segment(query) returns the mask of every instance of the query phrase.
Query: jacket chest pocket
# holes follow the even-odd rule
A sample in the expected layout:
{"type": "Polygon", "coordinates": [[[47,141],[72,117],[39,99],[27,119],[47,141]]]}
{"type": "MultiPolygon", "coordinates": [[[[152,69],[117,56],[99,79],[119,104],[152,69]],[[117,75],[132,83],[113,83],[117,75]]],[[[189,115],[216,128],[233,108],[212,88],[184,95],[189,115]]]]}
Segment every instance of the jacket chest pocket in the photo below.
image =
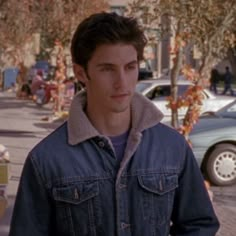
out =
{"type": "Polygon", "coordinates": [[[59,235],[87,235],[96,236],[95,228],[100,224],[101,212],[99,198],[99,186],[97,181],[90,181],[88,182],[81,182],[68,185],[61,187],[57,187],[53,188],[53,197],[55,202],[55,206],[57,219],[57,223],[59,230],[59,235]]]}
{"type": "Polygon", "coordinates": [[[168,175],[170,174],[153,174],[151,175],[139,176],[138,178],[139,184],[141,188],[141,193],[140,193],[142,205],[142,210],[144,219],[154,226],[154,227],[160,225],[164,224],[170,220],[174,199],[175,188],[176,189],[178,185],[178,176],[174,174],[168,175]]]}

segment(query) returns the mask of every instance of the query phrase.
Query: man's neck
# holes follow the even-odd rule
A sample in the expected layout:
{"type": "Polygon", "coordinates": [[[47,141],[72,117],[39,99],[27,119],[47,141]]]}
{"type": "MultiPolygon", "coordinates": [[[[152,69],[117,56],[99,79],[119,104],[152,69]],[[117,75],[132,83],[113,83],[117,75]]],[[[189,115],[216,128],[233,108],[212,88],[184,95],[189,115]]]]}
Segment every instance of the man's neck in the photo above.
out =
{"type": "Polygon", "coordinates": [[[86,113],[90,121],[93,125],[102,135],[109,136],[116,136],[122,134],[128,130],[130,129],[131,115],[130,109],[123,112],[117,113],[104,114],[100,112],[97,114],[96,112],[92,112],[88,109],[86,109],[86,113]]]}

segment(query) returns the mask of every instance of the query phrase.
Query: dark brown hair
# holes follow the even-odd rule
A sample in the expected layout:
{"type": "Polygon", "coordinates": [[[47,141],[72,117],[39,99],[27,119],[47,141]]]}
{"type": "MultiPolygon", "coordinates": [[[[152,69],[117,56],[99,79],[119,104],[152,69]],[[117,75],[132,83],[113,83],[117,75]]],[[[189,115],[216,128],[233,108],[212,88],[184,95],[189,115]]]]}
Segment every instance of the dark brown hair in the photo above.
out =
{"type": "Polygon", "coordinates": [[[71,51],[72,59],[73,63],[81,65],[87,71],[87,65],[97,47],[104,44],[114,44],[121,43],[133,45],[137,52],[138,56],[138,60],[143,60],[143,51],[147,41],[142,29],[140,27],[137,22],[137,20],[131,17],[127,17],[121,16],[115,13],[104,13],[100,13],[94,14],[82,21],[77,28],[72,39],[71,47],[71,51]]]}

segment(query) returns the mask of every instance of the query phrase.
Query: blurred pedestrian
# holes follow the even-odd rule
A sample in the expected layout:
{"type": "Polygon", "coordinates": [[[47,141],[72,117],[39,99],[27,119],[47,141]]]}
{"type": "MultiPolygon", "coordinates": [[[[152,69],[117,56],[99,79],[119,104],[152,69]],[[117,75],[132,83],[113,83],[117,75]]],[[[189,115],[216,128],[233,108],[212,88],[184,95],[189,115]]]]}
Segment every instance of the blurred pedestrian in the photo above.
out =
{"type": "Polygon", "coordinates": [[[32,96],[31,91],[30,85],[26,82],[27,83],[23,83],[21,89],[20,94],[19,92],[19,97],[25,99],[31,98],[31,94],[32,96]]]}
{"type": "Polygon", "coordinates": [[[8,149],[2,144],[0,144],[0,163],[5,162],[10,162],[10,155],[8,149]]]}
{"type": "Polygon", "coordinates": [[[75,96],[71,106],[68,121],[38,144],[29,154],[25,162],[15,203],[9,236],[54,236],[74,235],[85,236],[115,236],[186,235],[201,235],[214,236],[219,225],[200,171],[191,149],[183,136],[173,129],[160,122],[163,117],[162,113],[147,99],[135,92],[136,84],[138,80],[139,63],[143,58],[143,51],[147,41],[143,31],[135,19],[121,16],[114,13],[98,13],[87,18],[79,25],[73,36],[71,50],[74,72],[75,76],[86,88],[75,96]]]}
{"type": "Polygon", "coordinates": [[[214,92],[216,94],[218,93],[217,89],[217,85],[219,81],[219,73],[217,69],[215,68],[213,68],[211,72],[210,83],[210,90],[214,92]]]}
{"type": "Polygon", "coordinates": [[[0,143],[0,168],[1,166],[0,173],[0,221],[3,216],[4,216],[7,206],[7,189],[10,177],[9,169],[10,155],[8,150],[5,145],[4,145],[0,143]]]}
{"type": "Polygon", "coordinates": [[[234,94],[234,92],[232,88],[232,84],[233,76],[231,72],[230,71],[228,66],[226,66],[225,69],[226,71],[224,77],[224,90],[222,94],[224,95],[225,94],[229,91],[232,97],[234,94]]]}
{"type": "Polygon", "coordinates": [[[43,72],[40,70],[38,70],[32,81],[31,86],[31,91],[32,95],[35,95],[37,90],[41,89],[42,85],[45,85],[45,81],[43,79],[43,72]]]}

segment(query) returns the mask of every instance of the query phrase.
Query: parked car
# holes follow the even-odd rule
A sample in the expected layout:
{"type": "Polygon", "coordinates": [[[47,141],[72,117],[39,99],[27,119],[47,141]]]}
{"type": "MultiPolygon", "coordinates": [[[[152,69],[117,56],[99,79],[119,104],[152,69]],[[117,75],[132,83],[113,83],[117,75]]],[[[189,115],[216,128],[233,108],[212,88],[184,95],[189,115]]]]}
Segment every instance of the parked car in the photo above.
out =
{"type": "MultiPolygon", "coordinates": [[[[165,121],[170,120],[171,116],[171,109],[167,107],[168,102],[166,98],[170,96],[171,90],[170,79],[150,79],[148,80],[143,80],[138,82],[136,86],[136,91],[142,94],[152,101],[163,113],[165,117],[165,121]]],[[[201,113],[212,111],[216,111],[233,101],[235,97],[227,96],[216,96],[207,89],[202,90],[203,99],[203,104],[201,109],[201,113]]],[[[179,79],[177,83],[178,83],[178,96],[182,95],[192,83],[189,80],[179,79]]],[[[184,107],[178,110],[179,119],[183,118],[186,113],[187,109],[188,108],[184,107]]]]}
{"type": "Polygon", "coordinates": [[[216,112],[210,112],[202,115],[199,120],[195,125],[192,131],[189,136],[192,144],[194,154],[198,163],[202,170],[213,184],[221,186],[227,185],[231,185],[236,183],[236,100],[235,100],[216,112]]]}

